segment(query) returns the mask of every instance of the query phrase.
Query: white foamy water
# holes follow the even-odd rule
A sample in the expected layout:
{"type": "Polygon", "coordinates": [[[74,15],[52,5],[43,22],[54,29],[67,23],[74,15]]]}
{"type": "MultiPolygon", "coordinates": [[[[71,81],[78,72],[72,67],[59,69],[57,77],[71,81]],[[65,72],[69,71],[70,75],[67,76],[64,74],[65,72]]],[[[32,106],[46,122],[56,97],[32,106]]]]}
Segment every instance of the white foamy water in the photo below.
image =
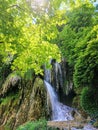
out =
{"type": "Polygon", "coordinates": [[[49,93],[51,105],[52,107],[52,120],[58,121],[62,121],[73,120],[73,118],[71,114],[71,113],[73,110],[73,108],[69,107],[65,105],[64,105],[58,101],[58,98],[56,92],[55,92],[53,87],[46,81],[44,81],[45,83],[46,89],[47,87],[47,92],[49,93]]]}

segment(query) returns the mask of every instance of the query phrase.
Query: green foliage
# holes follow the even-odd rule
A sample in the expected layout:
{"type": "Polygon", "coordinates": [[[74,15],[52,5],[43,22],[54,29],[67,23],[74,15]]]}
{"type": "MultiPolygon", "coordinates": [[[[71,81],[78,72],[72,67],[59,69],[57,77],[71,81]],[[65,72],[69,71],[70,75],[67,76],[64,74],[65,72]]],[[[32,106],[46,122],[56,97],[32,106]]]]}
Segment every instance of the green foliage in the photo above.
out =
{"type": "Polygon", "coordinates": [[[72,10],[66,15],[68,15],[68,19],[69,25],[75,32],[79,32],[80,30],[80,29],[84,28],[82,27],[92,26],[92,14],[94,14],[94,6],[93,8],[92,4],[88,3],[83,2],[85,3],[80,3],[82,4],[72,10]],[[73,21],[74,19],[74,23],[73,21]]]}
{"type": "Polygon", "coordinates": [[[93,24],[93,20],[92,16],[94,13],[94,8],[90,5],[89,7],[89,4],[85,3],[83,4],[82,2],[82,4],[77,7],[77,6],[72,10],[68,12],[67,10],[66,14],[67,16],[67,20],[66,24],[67,23],[64,27],[62,31],[61,30],[59,39],[60,41],[59,45],[61,49],[62,54],[66,57],[66,58],[69,63],[69,64],[74,65],[76,62],[78,56],[81,51],[84,51],[80,49],[84,47],[86,43],[85,42],[85,37],[89,31],[90,31],[93,24]],[[79,50],[79,46],[81,47],[79,50]],[[89,16],[88,14],[89,12],[89,16]]]}
{"type": "Polygon", "coordinates": [[[98,84],[94,82],[97,82],[96,77],[98,70],[98,53],[97,49],[98,49],[97,45],[98,41],[97,34],[98,30],[97,23],[97,19],[98,21],[97,15],[94,11],[94,7],[92,5],[89,1],[86,2],[85,0],[84,4],[81,0],[79,4],[77,0],[77,2],[73,4],[76,4],[76,6],[72,8],[68,11],[66,12],[67,18],[67,23],[64,27],[60,33],[59,38],[59,46],[61,50],[62,55],[66,57],[68,64],[73,68],[73,77],[74,83],[76,87],[85,86],[87,85],[92,86],[92,84],[96,84],[96,85],[98,84]]]}
{"type": "Polygon", "coordinates": [[[74,82],[76,86],[81,86],[81,84],[83,85],[87,85],[87,84],[91,85],[95,84],[95,81],[97,84],[96,77],[97,79],[98,65],[98,50],[97,52],[98,48],[98,40],[97,36],[98,26],[94,26],[91,32],[87,35],[85,39],[86,39],[85,48],[83,52],[82,51],[78,57],[77,61],[75,65],[74,81],[74,82]]]}
{"type": "Polygon", "coordinates": [[[11,100],[15,99],[14,100],[19,98],[19,94],[17,92],[16,94],[10,93],[9,95],[4,98],[2,98],[0,99],[1,105],[6,105],[10,103],[11,101],[11,100]]]}
{"type": "Polygon", "coordinates": [[[50,44],[47,42],[45,42],[41,44],[34,42],[32,43],[29,45],[28,45],[27,49],[23,51],[21,55],[20,55],[14,60],[12,68],[13,70],[17,70],[22,73],[21,74],[21,75],[25,75],[23,74],[28,71],[30,69],[34,69],[34,70],[36,74],[40,73],[41,74],[43,73],[43,69],[41,69],[41,67],[43,64],[47,64],[46,65],[48,68],[50,59],[57,59],[57,56],[59,61],[60,57],[60,56],[58,47],[55,45],[50,44]]]}
{"type": "Polygon", "coordinates": [[[35,17],[36,21],[34,24],[32,21],[33,17],[34,19],[34,14],[33,9],[31,13],[31,11],[27,4],[24,0],[16,2],[17,1],[6,1],[4,2],[1,0],[1,5],[0,3],[1,9],[1,17],[0,21],[1,25],[0,35],[1,41],[0,48],[1,54],[3,57],[3,62],[7,63],[13,60],[12,69],[16,71],[23,76],[25,76],[23,75],[29,71],[27,70],[34,70],[34,71],[37,75],[38,73],[42,74],[43,73],[41,68],[43,64],[47,64],[45,65],[49,67],[49,60],[53,58],[54,59],[56,59],[60,61],[60,53],[59,49],[56,44],[53,45],[51,41],[57,37],[58,33],[55,23],[59,24],[60,22],[58,21],[62,18],[61,17],[57,19],[49,17],[47,14],[41,18],[36,15],[35,17]],[[44,22],[45,20],[47,23],[47,24],[44,22]],[[50,20],[51,18],[51,22],[49,22],[50,20]],[[14,57],[15,55],[15,59],[14,57]]]}
{"type": "Polygon", "coordinates": [[[92,117],[96,118],[97,117],[98,119],[98,88],[94,88],[93,90],[93,88],[85,87],[82,91],[81,95],[81,99],[80,100],[82,108],[92,117]]]}
{"type": "Polygon", "coordinates": [[[41,119],[38,121],[28,122],[25,124],[18,127],[17,130],[57,130],[57,128],[54,128],[47,126],[47,121],[44,119],[45,120],[41,119]]]}
{"type": "Polygon", "coordinates": [[[66,21],[65,25],[62,26],[59,35],[58,46],[59,46],[61,50],[61,54],[65,57],[67,62],[68,62],[69,67],[71,67],[73,72],[72,73],[74,85],[76,90],[80,88],[77,87],[81,87],[81,91],[83,87],[89,86],[89,89],[87,88],[83,89],[82,95],[81,98],[81,103],[83,108],[90,116],[94,116],[97,115],[98,117],[98,97],[94,95],[98,95],[96,91],[98,91],[96,88],[98,87],[98,62],[98,24],[98,13],[94,11],[95,9],[90,1],[85,1],[77,0],[73,2],[74,3],[69,2],[69,7],[66,12],[66,21]],[[90,100],[91,96],[93,100],[90,101],[90,100]],[[95,101],[96,101],[96,103],[92,102],[95,101]],[[90,89],[91,86],[92,89],[90,89]]]}
{"type": "Polygon", "coordinates": [[[45,120],[38,120],[40,121],[28,122],[24,125],[23,125],[16,129],[19,130],[41,130],[41,129],[45,130],[46,128],[47,123],[46,122],[45,120]]]}
{"type": "Polygon", "coordinates": [[[6,130],[10,130],[9,126],[5,126],[4,129],[6,130]]]}

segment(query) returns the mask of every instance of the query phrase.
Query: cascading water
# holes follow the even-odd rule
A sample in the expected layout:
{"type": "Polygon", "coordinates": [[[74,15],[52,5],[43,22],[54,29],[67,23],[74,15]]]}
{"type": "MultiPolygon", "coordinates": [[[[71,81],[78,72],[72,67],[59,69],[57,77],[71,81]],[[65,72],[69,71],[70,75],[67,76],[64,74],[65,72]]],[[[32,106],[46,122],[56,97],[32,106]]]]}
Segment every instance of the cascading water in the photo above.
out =
{"type": "Polygon", "coordinates": [[[49,93],[50,100],[52,108],[52,120],[58,121],[62,121],[73,120],[73,118],[71,114],[73,110],[73,108],[67,106],[62,104],[62,103],[59,102],[57,94],[54,89],[51,85],[50,83],[51,79],[48,78],[50,78],[50,74],[49,70],[47,71],[45,71],[45,82],[44,80],[45,84],[46,88],[47,88],[47,92],[49,93]]]}
{"type": "MultiPolygon", "coordinates": [[[[50,103],[51,101],[52,116],[52,121],[64,121],[73,120],[74,118],[72,116],[72,112],[75,112],[78,116],[82,117],[81,116],[77,111],[76,109],[69,107],[59,102],[57,93],[56,92],[54,88],[54,86],[53,88],[51,84],[52,80],[52,75],[50,70],[45,70],[45,80],[44,80],[48,95],[49,95],[50,103]]],[[[55,85],[60,85],[59,84],[61,85],[62,84],[62,79],[61,79],[62,77],[62,72],[59,64],[57,63],[55,63],[54,66],[55,66],[54,71],[55,69],[55,79],[56,77],[55,82],[56,82],[55,85]],[[61,80],[59,80],[58,82],[58,76],[61,80]]],[[[83,130],[98,130],[94,128],[90,125],[90,124],[88,124],[84,126],[83,130]]],[[[67,85],[68,89],[72,89],[72,83],[69,83],[69,85],[67,85]]],[[[72,128],[70,129],[74,130],[72,129],[77,130],[79,129],[72,127],[74,128],[72,128]]],[[[59,86],[55,86],[57,87],[59,86]]]]}
{"type": "Polygon", "coordinates": [[[45,80],[49,83],[51,83],[51,73],[49,69],[45,69],[45,80]]]}
{"type": "Polygon", "coordinates": [[[74,118],[71,116],[71,112],[73,111],[73,108],[67,107],[69,106],[64,105],[58,101],[58,98],[56,93],[51,85],[46,81],[44,81],[48,92],[50,97],[50,101],[52,106],[52,120],[59,121],[64,121],[71,120],[74,118]]]}
{"type": "Polygon", "coordinates": [[[59,83],[62,88],[63,84],[62,77],[62,72],[60,64],[57,62],[56,61],[54,65],[55,67],[55,72],[56,84],[56,88],[59,88],[59,83]],[[58,78],[58,73],[59,75],[59,81],[58,78]]]}

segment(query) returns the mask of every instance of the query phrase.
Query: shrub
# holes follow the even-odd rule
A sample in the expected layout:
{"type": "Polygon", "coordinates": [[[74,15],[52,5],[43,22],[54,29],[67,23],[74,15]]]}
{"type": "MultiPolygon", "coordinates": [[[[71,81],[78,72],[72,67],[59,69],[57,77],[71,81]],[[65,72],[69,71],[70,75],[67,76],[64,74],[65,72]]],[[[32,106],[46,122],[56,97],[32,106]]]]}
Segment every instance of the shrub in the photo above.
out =
{"type": "Polygon", "coordinates": [[[93,88],[85,87],[82,91],[80,101],[82,107],[85,111],[86,113],[87,111],[87,115],[88,114],[93,118],[98,118],[98,88],[93,88]]]}
{"type": "Polygon", "coordinates": [[[40,121],[28,122],[24,125],[22,125],[16,130],[45,130],[46,126],[47,125],[46,120],[38,120],[40,121]]]}
{"type": "Polygon", "coordinates": [[[15,130],[57,130],[59,128],[54,128],[47,126],[47,121],[45,120],[40,120],[38,121],[28,122],[24,125],[18,126],[20,127],[15,130]]]}

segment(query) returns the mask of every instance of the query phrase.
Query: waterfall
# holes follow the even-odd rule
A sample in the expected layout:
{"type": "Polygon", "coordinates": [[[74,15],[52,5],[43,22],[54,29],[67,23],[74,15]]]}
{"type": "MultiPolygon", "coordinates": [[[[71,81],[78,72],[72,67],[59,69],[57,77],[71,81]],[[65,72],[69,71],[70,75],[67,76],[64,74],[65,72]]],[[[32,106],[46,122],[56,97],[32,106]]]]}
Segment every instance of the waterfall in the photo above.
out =
{"type": "Polygon", "coordinates": [[[63,121],[72,120],[73,118],[71,114],[71,113],[73,110],[73,108],[69,107],[65,105],[64,105],[58,101],[58,98],[56,93],[51,85],[46,81],[44,81],[45,83],[45,85],[49,94],[50,98],[50,100],[52,107],[52,120],[59,121],[63,121]]]}
{"type": "Polygon", "coordinates": [[[44,80],[46,88],[49,95],[50,100],[52,109],[52,120],[58,121],[62,121],[73,120],[73,118],[71,114],[73,110],[73,108],[67,106],[62,104],[62,103],[59,102],[57,94],[54,88],[51,86],[50,82],[51,78],[50,80],[50,75],[49,70],[47,71],[45,71],[45,82],[44,80]]]}
{"type": "Polygon", "coordinates": [[[56,61],[54,65],[55,67],[55,73],[56,83],[56,87],[58,90],[60,84],[61,88],[63,85],[62,76],[62,72],[60,64],[57,62],[56,61]],[[59,78],[58,76],[59,74],[59,78]]]}
{"type": "Polygon", "coordinates": [[[44,74],[45,76],[45,80],[49,83],[51,83],[51,73],[49,69],[45,69],[45,74],[44,74]]]}

